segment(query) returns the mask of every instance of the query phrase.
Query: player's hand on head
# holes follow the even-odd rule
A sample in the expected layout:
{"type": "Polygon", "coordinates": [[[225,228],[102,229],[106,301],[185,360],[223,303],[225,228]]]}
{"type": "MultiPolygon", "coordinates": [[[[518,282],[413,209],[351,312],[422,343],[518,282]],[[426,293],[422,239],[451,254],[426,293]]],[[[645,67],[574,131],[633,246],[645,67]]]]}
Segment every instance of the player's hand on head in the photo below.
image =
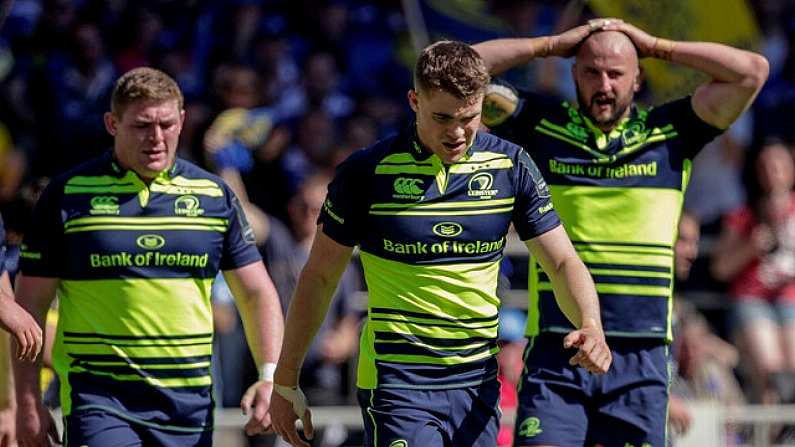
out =
{"type": "Polygon", "coordinates": [[[0,327],[14,336],[17,348],[16,355],[18,359],[33,361],[42,349],[43,345],[43,331],[33,317],[11,298],[2,297],[0,300],[0,327]]]}
{"type": "Polygon", "coordinates": [[[608,19],[612,21],[601,28],[607,30],[620,31],[629,37],[632,41],[638,52],[638,57],[641,58],[654,56],[655,45],[657,40],[657,38],[629,23],[621,21],[620,19],[608,19]]]}
{"type": "Polygon", "coordinates": [[[622,19],[613,17],[609,17],[605,18],[598,18],[590,19],[587,24],[591,32],[614,30],[619,26],[625,23],[622,19]]]}
{"type": "Polygon", "coordinates": [[[578,26],[570,29],[560,34],[550,37],[548,55],[552,56],[569,57],[573,56],[582,41],[595,32],[615,29],[618,24],[623,23],[622,19],[612,18],[599,18],[590,20],[587,24],[578,26]]]}
{"type": "Polygon", "coordinates": [[[249,419],[244,428],[247,435],[254,435],[268,433],[272,432],[272,423],[269,410],[270,410],[273,387],[273,382],[259,380],[250,386],[244,394],[241,400],[241,408],[244,415],[250,415],[249,419]]]}
{"type": "Polygon", "coordinates": [[[591,33],[593,31],[590,26],[586,24],[572,28],[558,35],[550,36],[548,52],[548,56],[570,57],[574,55],[580,43],[588,37],[591,33]]]}
{"type": "Polygon", "coordinates": [[[308,407],[308,403],[305,396],[299,387],[292,387],[275,385],[275,391],[273,395],[273,401],[271,405],[271,415],[274,431],[286,441],[293,446],[298,447],[309,447],[309,444],[301,439],[296,429],[296,422],[299,418],[299,413],[303,428],[303,432],[305,437],[310,440],[314,438],[314,430],[311,417],[311,412],[308,407]]]}
{"type": "Polygon", "coordinates": [[[570,332],[564,339],[564,349],[577,348],[577,353],[569,360],[569,364],[573,366],[580,366],[595,374],[603,374],[607,372],[612,361],[612,354],[605,340],[604,333],[600,328],[591,326],[584,326],[583,328],[570,332]]]}

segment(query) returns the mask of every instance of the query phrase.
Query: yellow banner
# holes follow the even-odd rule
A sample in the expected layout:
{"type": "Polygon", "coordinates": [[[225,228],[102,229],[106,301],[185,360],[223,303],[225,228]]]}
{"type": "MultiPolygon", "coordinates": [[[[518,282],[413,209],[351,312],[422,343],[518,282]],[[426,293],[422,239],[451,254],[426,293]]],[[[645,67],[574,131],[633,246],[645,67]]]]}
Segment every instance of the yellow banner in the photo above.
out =
{"type": "MultiPolygon", "coordinates": [[[[718,42],[745,49],[758,49],[761,39],[757,22],[746,0],[589,0],[588,5],[600,17],[618,17],[656,36],[677,40],[702,41],[718,42]]],[[[697,85],[705,81],[705,75],[678,65],[649,58],[642,61],[646,74],[646,78],[655,103],[685,95],[693,91],[697,85]]]]}

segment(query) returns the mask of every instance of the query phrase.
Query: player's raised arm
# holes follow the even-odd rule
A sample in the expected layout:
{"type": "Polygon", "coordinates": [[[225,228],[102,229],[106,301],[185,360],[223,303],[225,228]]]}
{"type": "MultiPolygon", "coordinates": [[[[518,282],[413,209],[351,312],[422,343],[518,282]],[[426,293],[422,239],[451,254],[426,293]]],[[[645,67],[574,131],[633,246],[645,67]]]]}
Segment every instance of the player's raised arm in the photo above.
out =
{"type": "Polygon", "coordinates": [[[612,356],[606,342],[601,323],[599,303],[595,287],[588,270],[577,255],[562,225],[526,242],[528,248],[550,278],[556,299],[561,310],[577,329],[569,333],[564,340],[564,348],[578,347],[578,352],[570,359],[570,364],[579,365],[594,373],[605,373],[611,364],[612,356]]]}
{"type": "Polygon", "coordinates": [[[298,385],[298,379],[303,361],[310,344],[326,316],[331,299],[341,276],[348,264],[352,254],[352,248],[338,243],[325,234],[320,227],[317,232],[308,260],[302,271],[288,310],[285,328],[284,344],[275,374],[275,391],[271,411],[274,428],[283,439],[295,446],[309,446],[300,439],[295,429],[295,421],[300,418],[304,426],[304,434],[311,439],[313,432],[310,412],[305,398],[298,385]]]}
{"type": "Polygon", "coordinates": [[[604,29],[615,22],[621,22],[617,19],[602,19],[604,20],[590,22],[589,24],[577,26],[559,34],[528,38],[509,38],[488,40],[472,46],[485,61],[491,75],[498,75],[514,67],[525,64],[535,58],[552,56],[565,57],[573,56],[580,43],[594,31],[604,29]]]}
{"type": "Polygon", "coordinates": [[[628,23],[622,22],[612,22],[604,29],[621,31],[630,37],[638,50],[640,57],[653,57],[669,61],[703,72],[712,78],[695,91],[692,102],[694,111],[704,121],[720,129],[728,128],[753,101],[765,82],[769,72],[769,64],[763,55],[718,43],[704,42],[674,41],[653,36],[628,23]]]}

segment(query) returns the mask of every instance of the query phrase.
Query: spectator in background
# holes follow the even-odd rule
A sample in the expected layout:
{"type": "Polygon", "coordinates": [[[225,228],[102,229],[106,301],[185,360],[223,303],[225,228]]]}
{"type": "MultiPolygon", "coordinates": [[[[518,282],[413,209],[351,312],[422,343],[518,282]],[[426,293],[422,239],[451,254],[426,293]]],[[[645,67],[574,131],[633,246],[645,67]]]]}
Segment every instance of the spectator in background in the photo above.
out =
{"type": "MultiPolygon", "coordinates": [[[[354,301],[356,292],[362,290],[362,279],[355,266],[351,265],[345,271],[335,296],[334,307],[321,328],[321,333],[310,348],[307,361],[309,367],[304,370],[301,379],[302,386],[313,401],[323,405],[340,405],[348,402],[350,389],[347,379],[347,363],[356,354],[361,314],[354,301]]],[[[307,261],[309,250],[317,229],[317,219],[325,197],[329,176],[317,174],[307,179],[288,203],[289,227],[272,216],[268,216],[268,234],[260,249],[264,260],[281,300],[282,310],[286,311],[302,268],[307,261]]],[[[240,384],[249,372],[249,354],[245,351],[244,335],[238,322],[228,316],[235,308],[225,303],[231,303],[230,293],[222,281],[217,279],[213,289],[213,298],[218,310],[214,315],[218,325],[220,352],[220,370],[223,401],[226,406],[234,405],[244,390],[240,384]]]]}
{"type": "MultiPolygon", "coordinates": [[[[355,301],[356,293],[363,288],[362,279],[355,265],[349,265],[344,272],[333,298],[333,305],[309,349],[300,380],[301,386],[311,401],[321,405],[338,405],[348,402],[351,388],[347,382],[347,364],[354,356],[358,349],[359,325],[362,315],[355,301]]],[[[325,198],[330,176],[320,173],[311,176],[300,185],[297,192],[288,202],[289,230],[271,218],[271,233],[264,251],[264,258],[282,301],[282,306],[285,314],[296,286],[300,273],[308,259],[310,249],[317,230],[317,220],[325,198]]]]}
{"type": "MultiPolygon", "coordinates": [[[[681,319],[678,314],[681,300],[678,295],[678,284],[688,278],[693,263],[697,257],[700,234],[700,224],[697,218],[687,211],[683,211],[679,221],[677,237],[674,247],[674,266],[675,278],[673,332],[673,370],[678,373],[679,360],[677,356],[679,352],[678,345],[681,319]]],[[[675,387],[671,387],[669,395],[668,425],[674,434],[683,435],[689,431],[692,420],[692,416],[687,406],[682,392],[675,387]]],[[[679,377],[675,374],[672,383],[676,384],[679,377]]]]}
{"type": "MultiPolygon", "coordinates": [[[[674,376],[670,391],[669,414],[669,426],[677,436],[686,434],[692,422],[692,416],[687,405],[687,401],[696,400],[710,400],[726,405],[734,405],[744,403],[743,394],[732,372],[738,361],[738,351],[731,345],[714,334],[706,320],[693,305],[675,293],[672,353],[674,357],[674,376]]],[[[692,266],[698,255],[700,235],[700,223],[691,212],[684,211],[680,217],[677,239],[674,248],[674,264],[677,283],[675,292],[678,292],[678,285],[689,277],[692,266]]]]}
{"type": "Polygon", "coordinates": [[[725,218],[720,236],[711,263],[712,273],[716,279],[728,282],[731,305],[731,326],[750,369],[753,400],[765,403],[776,403],[779,397],[770,379],[773,373],[795,370],[795,198],[792,189],[795,184],[795,168],[789,147],[778,141],[769,141],[748,160],[745,171],[747,194],[747,204],[731,213],[725,218]]]}
{"type": "Polygon", "coordinates": [[[333,162],[339,161],[335,154],[337,148],[337,130],[331,116],[322,110],[311,110],[300,119],[297,128],[294,143],[285,153],[281,161],[282,166],[287,178],[288,197],[296,192],[299,185],[317,171],[325,171],[329,173],[334,167],[333,162]]]}
{"type": "Polygon", "coordinates": [[[322,110],[334,120],[344,119],[353,112],[354,104],[351,98],[342,91],[341,78],[337,63],[332,54],[325,52],[316,52],[307,57],[304,68],[303,91],[304,95],[303,102],[305,112],[318,109],[322,110]]]}
{"type": "MultiPolygon", "coordinates": [[[[200,157],[208,167],[224,179],[240,198],[253,225],[267,225],[263,212],[283,217],[286,201],[293,191],[288,185],[288,176],[282,166],[283,155],[290,139],[290,131],[284,124],[284,119],[275,109],[261,106],[262,102],[261,90],[262,80],[254,70],[247,66],[236,64],[227,64],[219,67],[214,74],[214,86],[218,104],[202,139],[203,149],[200,157]]],[[[264,233],[259,242],[268,237],[264,233]]]]}
{"type": "MultiPolygon", "coordinates": [[[[716,335],[703,315],[690,302],[678,300],[676,309],[679,327],[675,346],[679,377],[675,381],[675,385],[672,393],[686,400],[712,401],[725,406],[734,406],[744,404],[745,398],[733,372],[739,361],[738,349],[716,335]]],[[[671,422],[674,427],[682,427],[671,413],[671,422]]]]}
{"type": "Polygon", "coordinates": [[[749,110],[739,117],[737,121],[724,133],[708,144],[704,148],[693,161],[693,169],[686,193],[685,203],[707,230],[718,231],[722,216],[745,203],[745,193],[742,178],[743,165],[752,139],[754,119],[753,110],[749,110]]]}
{"type": "Polygon", "coordinates": [[[682,212],[679,220],[677,236],[674,247],[674,258],[675,280],[679,282],[684,281],[689,277],[692,266],[698,255],[700,236],[700,223],[697,217],[691,212],[686,210],[682,212]]]}
{"type": "Polygon", "coordinates": [[[351,116],[346,122],[343,129],[343,133],[331,151],[325,163],[325,171],[329,171],[338,165],[348,157],[358,150],[374,144],[378,139],[378,130],[376,122],[368,116],[363,114],[351,116]]]}
{"type": "Polygon", "coordinates": [[[8,203],[13,197],[19,188],[27,170],[27,159],[26,155],[15,147],[10,130],[4,123],[0,123],[0,206],[8,203]]]}
{"type": "Polygon", "coordinates": [[[49,153],[52,169],[62,170],[80,163],[101,153],[110,145],[110,141],[102,126],[102,117],[106,107],[110,100],[110,95],[117,72],[105,51],[105,41],[96,25],[89,22],[76,24],[71,34],[72,44],[64,57],[49,58],[46,76],[48,98],[46,100],[47,114],[51,125],[44,141],[49,144],[49,153]],[[64,142],[69,142],[69,149],[63,146],[64,142]]]}
{"type": "Polygon", "coordinates": [[[156,13],[145,6],[138,4],[133,4],[119,19],[120,26],[116,30],[115,39],[121,43],[113,56],[115,65],[119,71],[124,72],[140,66],[151,66],[155,58],[155,46],[163,29],[162,18],[156,13]]]}

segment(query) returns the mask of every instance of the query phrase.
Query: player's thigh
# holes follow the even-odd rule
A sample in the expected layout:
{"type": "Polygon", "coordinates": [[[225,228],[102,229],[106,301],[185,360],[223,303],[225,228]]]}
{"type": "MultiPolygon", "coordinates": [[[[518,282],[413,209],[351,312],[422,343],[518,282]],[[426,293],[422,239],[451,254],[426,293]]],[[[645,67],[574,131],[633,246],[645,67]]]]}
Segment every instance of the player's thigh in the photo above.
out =
{"type": "Polygon", "coordinates": [[[360,390],[357,396],[361,407],[364,425],[366,447],[408,447],[413,446],[446,447],[445,438],[441,422],[434,413],[432,405],[422,408],[421,402],[411,402],[411,394],[416,394],[419,401],[423,401],[422,392],[403,390],[360,390]]]}
{"type": "Polygon", "coordinates": [[[148,446],[173,447],[182,447],[186,446],[197,447],[211,447],[213,444],[213,430],[197,432],[187,432],[156,428],[146,427],[141,436],[145,441],[144,445],[148,446]]]}
{"type": "Polygon", "coordinates": [[[501,414],[499,407],[500,383],[495,379],[470,387],[446,391],[447,398],[450,403],[450,416],[445,425],[445,431],[452,447],[492,447],[496,444],[501,414]]]}
{"type": "Polygon", "coordinates": [[[645,346],[646,342],[627,340],[624,346],[638,345],[637,349],[614,350],[614,361],[610,371],[600,378],[602,391],[597,402],[598,408],[591,416],[586,445],[601,445],[605,447],[645,446],[656,447],[667,447],[667,419],[671,361],[668,346],[662,343],[650,342],[650,346],[645,346]]]}
{"type": "Polygon", "coordinates": [[[107,446],[130,447],[142,447],[146,445],[135,427],[129,422],[113,414],[98,410],[73,412],[65,418],[65,445],[72,446],[107,446]]]}
{"type": "Polygon", "coordinates": [[[526,367],[520,382],[514,439],[515,446],[537,446],[582,447],[586,440],[588,424],[587,404],[588,398],[582,375],[568,364],[568,359],[573,353],[562,350],[562,338],[542,336],[530,340],[525,355],[526,367]]]}

